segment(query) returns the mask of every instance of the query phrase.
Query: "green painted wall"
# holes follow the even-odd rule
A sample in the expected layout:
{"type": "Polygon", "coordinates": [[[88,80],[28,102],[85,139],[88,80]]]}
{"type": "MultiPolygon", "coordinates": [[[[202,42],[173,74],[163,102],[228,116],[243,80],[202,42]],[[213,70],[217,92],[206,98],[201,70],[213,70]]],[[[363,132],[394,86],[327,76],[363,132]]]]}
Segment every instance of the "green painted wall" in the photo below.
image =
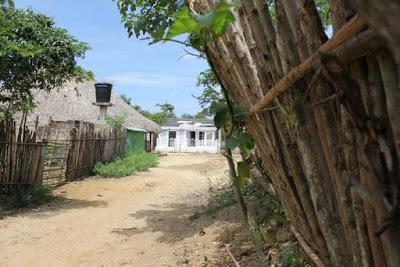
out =
{"type": "Polygon", "coordinates": [[[138,149],[143,150],[144,150],[145,146],[145,132],[139,132],[128,130],[127,131],[126,146],[126,150],[138,149]]]}

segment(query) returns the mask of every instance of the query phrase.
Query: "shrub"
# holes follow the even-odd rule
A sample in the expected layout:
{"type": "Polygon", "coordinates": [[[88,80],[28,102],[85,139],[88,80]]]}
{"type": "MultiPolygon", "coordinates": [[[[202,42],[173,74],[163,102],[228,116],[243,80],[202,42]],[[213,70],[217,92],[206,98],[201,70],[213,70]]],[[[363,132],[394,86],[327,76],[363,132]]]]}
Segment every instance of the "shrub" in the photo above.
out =
{"type": "Polygon", "coordinates": [[[282,266],[295,267],[310,267],[305,257],[299,249],[294,247],[286,250],[281,253],[282,265],[282,266]]]}
{"type": "Polygon", "coordinates": [[[22,208],[33,208],[38,206],[50,200],[52,196],[52,189],[46,185],[38,184],[34,184],[27,187],[21,188],[8,194],[9,195],[4,195],[0,196],[0,207],[6,210],[10,210],[22,208]]]}
{"type": "Polygon", "coordinates": [[[152,167],[157,166],[158,162],[158,157],[156,154],[148,153],[144,151],[140,150],[130,150],[125,153],[121,158],[117,158],[113,161],[109,163],[100,163],[96,164],[94,168],[94,172],[99,175],[107,177],[122,177],[132,175],[139,171],[145,171],[152,167]]]}

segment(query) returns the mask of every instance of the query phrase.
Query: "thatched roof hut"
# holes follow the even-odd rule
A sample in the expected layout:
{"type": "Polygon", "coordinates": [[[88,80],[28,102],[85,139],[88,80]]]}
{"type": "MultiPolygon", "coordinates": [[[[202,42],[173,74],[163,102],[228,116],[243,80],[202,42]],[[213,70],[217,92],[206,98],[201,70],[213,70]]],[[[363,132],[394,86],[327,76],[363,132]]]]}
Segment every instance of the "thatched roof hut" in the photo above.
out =
{"type": "MultiPolygon", "coordinates": [[[[91,104],[95,102],[95,95],[94,82],[90,81],[79,83],[69,83],[61,88],[52,90],[51,92],[35,91],[33,93],[36,106],[33,112],[27,120],[34,121],[38,115],[40,124],[46,124],[50,119],[57,121],[62,121],[75,120],[89,122],[97,124],[102,124],[99,120],[99,107],[91,104]]],[[[141,128],[149,132],[159,133],[160,128],[156,123],[146,118],[125,102],[118,96],[113,93],[111,100],[112,106],[108,108],[107,115],[112,116],[126,114],[127,116],[125,123],[127,127],[141,128]]]]}

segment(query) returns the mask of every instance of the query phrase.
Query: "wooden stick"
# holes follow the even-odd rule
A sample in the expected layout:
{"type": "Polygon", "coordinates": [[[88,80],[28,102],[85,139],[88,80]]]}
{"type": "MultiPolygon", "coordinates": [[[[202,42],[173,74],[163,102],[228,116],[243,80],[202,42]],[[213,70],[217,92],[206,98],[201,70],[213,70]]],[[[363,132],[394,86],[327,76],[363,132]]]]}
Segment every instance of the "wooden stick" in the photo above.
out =
{"type": "Polygon", "coordinates": [[[238,263],[229,249],[229,245],[227,244],[225,244],[225,247],[234,264],[236,267],[240,267],[239,263],[238,263]]]}
{"type": "Polygon", "coordinates": [[[317,59],[320,53],[329,53],[343,43],[351,38],[356,34],[360,32],[367,27],[367,23],[363,19],[356,14],[352,19],[345,24],[333,37],[322,45],[317,52],[314,53],[304,61],[300,65],[293,69],[272,88],[266,93],[266,95],[251,108],[251,114],[259,111],[271,103],[274,99],[276,97],[287,91],[293,84],[304,76],[307,72],[311,70],[313,61],[317,59]]]}
{"type": "Polygon", "coordinates": [[[324,267],[326,266],[318,256],[319,255],[315,254],[311,248],[301,236],[295,229],[294,226],[290,226],[290,229],[291,231],[295,236],[304,252],[306,253],[308,258],[312,260],[316,267],[324,267]]]}

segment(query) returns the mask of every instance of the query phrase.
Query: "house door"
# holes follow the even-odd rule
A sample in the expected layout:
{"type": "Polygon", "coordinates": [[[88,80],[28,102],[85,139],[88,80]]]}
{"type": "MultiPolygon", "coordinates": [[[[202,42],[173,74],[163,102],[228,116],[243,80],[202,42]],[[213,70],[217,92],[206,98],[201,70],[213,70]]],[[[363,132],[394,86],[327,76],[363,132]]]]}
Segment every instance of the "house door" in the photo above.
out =
{"type": "Polygon", "coordinates": [[[195,147],[196,145],[196,132],[194,131],[189,131],[188,134],[188,146],[191,147],[195,147]]]}
{"type": "Polygon", "coordinates": [[[168,146],[170,147],[174,147],[175,145],[176,135],[176,131],[169,131],[168,142],[168,146]]]}

